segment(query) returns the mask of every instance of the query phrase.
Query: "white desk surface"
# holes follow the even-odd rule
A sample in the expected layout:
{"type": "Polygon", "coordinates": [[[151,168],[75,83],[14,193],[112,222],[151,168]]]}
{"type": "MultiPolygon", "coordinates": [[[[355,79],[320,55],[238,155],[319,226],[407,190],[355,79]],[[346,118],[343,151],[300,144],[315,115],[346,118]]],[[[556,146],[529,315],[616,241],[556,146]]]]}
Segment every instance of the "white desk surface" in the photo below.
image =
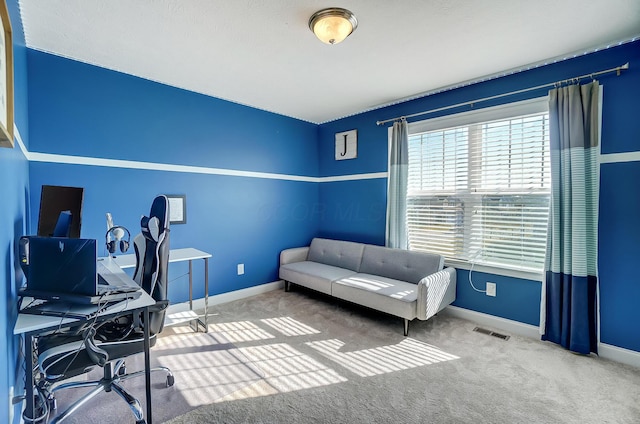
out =
{"type": "MultiPolygon", "coordinates": [[[[199,259],[203,259],[212,257],[212,254],[193,248],[181,248],[179,249],[171,249],[169,255],[169,263],[199,259]]],[[[135,254],[129,254],[127,255],[121,255],[112,259],[123,269],[136,267],[136,259],[135,254]]]]}
{"type": "MultiPolygon", "coordinates": [[[[14,329],[13,334],[15,335],[48,328],[54,328],[58,326],[79,321],[81,320],[73,318],[64,318],[52,316],[27,314],[20,314],[19,312],[14,329]]],[[[141,295],[136,299],[131,299],[116,303],[108,307],[101,315],[107,315],[145,307],[155,304],[155,300],[148,294],[141,289],[141,295]]],[[[118,272],[129,278],[111,258],[105,258],[103,264],[113,272],[118,272]]],[[[26,305],[29,301],[29,298],[25,298],[22,302],[26,305]]]]}

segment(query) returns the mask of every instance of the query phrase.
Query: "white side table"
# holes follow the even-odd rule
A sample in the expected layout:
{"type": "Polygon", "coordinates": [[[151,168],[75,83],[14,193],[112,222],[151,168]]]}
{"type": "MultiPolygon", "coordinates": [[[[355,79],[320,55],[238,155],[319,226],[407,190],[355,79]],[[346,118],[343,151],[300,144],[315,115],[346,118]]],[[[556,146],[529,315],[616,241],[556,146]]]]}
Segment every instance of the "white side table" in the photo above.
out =
{"type": "MultiPolygon", "coordinates": [[[[179,249],[171,249],[169,253],[169,263],[187,261],[189,262],[189,313],[176,314],[177,316],[167,318],[165,325],[173,325],[184,322],[189,322],[194,331],[198,331],[201,325],[204,332],[208,332],[208,283],[209,279],[208,275],[209,263],[208,261],[212,254],[193,248],[183,248],[179,249]],[[193,260],[204,259],[204,269],[205,273],[204,280],[205,302],[204,321],[196,314],[193,311],[193,260]],[[193,329],[193,322],[197,323],[193,329]]],[[[134,254],[117,256],[114,260],[122,269],[130,268],[134,268],[136,264],[136,258],[134,254]]]]}

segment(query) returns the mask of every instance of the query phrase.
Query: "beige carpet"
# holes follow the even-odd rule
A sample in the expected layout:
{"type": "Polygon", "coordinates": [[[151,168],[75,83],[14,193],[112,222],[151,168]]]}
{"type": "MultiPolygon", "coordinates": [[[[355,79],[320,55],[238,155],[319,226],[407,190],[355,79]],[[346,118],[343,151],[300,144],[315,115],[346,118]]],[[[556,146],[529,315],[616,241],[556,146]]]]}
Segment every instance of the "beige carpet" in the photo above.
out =
{"type": "MultiPolygon", "coordinates": [[[[409,337],[402,336],[402,320],[342,302],[296,287],[293,292],[276,291],[212,308],[210,333],[193,333],[187,326],[167,329],[152,351],[153,362],[171,367],[177,380],[174,387],[165,389],[163,375],[153,376],[153,421],[174,424],[223,423],[630,423],[640,423],[640,370],[598,358],[574,355],[552,344],[515,336],[506,341],[473,331],[476,324],[441,314],[426,322],[412,322],[409,337]]],[[[134,423],[125,403],[112,392],[91,400],[69,423],[134,423]]],[[[144,378],[125,383],[143,402],[144,389],[144,378]]],[[[75,396],[71,393],[58,395],[59,407],[64,408],[75,396]]],[[[140,357],[128,361],[129,370],[141,365],[140,357]]]]}

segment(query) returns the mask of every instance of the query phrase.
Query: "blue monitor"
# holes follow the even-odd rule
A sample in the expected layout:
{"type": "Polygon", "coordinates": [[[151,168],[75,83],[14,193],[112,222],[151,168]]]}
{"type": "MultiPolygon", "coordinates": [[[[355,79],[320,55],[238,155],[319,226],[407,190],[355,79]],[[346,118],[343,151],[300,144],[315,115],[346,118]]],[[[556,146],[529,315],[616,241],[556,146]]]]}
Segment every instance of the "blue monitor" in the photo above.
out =
{"type": "Polygon", "coordinates": [[[68,211],[61,211],[58,218],[56,225],[53,232],[53,237],[63,237],[68,238],[70,233],[71,226],[72,220],[72,212],[68,211]]]}

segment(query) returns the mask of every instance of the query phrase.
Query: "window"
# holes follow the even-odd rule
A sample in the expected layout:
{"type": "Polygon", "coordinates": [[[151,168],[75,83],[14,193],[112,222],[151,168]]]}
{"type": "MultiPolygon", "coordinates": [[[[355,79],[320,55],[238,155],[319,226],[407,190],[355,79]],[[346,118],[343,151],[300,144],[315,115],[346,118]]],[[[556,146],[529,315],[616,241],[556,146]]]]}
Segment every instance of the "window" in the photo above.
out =
{"type": "Polygon", "coordinates": [[[409,124],[409,156],[407,202],[407,224],[409,249],[441,253],[449,260],[471,261],[485,265],[527,271],[541,271],[544,264],[550,192],[549,124],[547,100],[544,98],[409,124]]]}

